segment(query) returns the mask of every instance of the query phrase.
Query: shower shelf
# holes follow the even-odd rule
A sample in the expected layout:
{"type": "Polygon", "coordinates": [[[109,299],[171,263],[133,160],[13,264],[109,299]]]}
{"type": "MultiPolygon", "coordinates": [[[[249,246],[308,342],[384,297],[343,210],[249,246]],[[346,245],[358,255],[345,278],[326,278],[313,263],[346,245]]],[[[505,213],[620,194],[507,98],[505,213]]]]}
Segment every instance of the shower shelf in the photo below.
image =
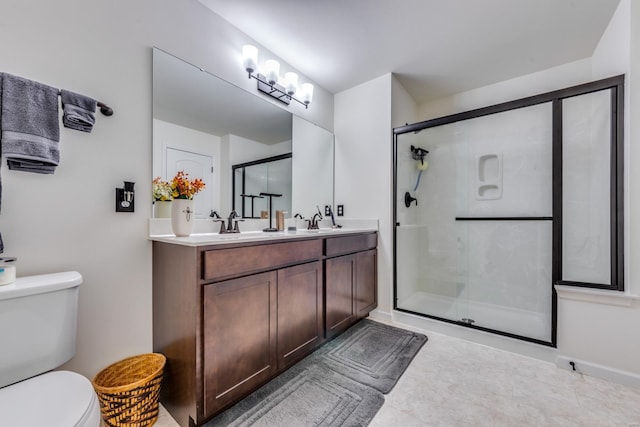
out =
{"type": "Polygon", "coordinates": [[[458,221],[552,221],[554,217],[546,217],[548,216],[540,217],[530,217],[523,216],[519,217],[456,217],[455,220],[458,221]]]}

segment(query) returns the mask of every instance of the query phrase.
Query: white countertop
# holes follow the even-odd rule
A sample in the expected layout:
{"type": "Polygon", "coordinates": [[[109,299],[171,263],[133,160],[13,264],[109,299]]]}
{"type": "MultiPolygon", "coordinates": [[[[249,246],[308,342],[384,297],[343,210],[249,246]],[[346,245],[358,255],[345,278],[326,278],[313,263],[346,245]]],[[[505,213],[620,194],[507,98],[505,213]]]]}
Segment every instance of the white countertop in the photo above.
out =
{"type": "Polygon", "coordinates": [[[326,237],[370,232],[374,232],[378,231],[378,225],[377,220],[345,220],[345,224],[340,228],[321,227],[319,230],[308,230],[299,228],[295,231],[266,232],[253,230],[236,233],[221,234],[212,232],[196,232],[187,237],[177,237],[173,234],[169,234],[166,225],[169,225],[170,231],[170,224],[168,223],[163,227],[158,227],[158,224],[150,224],[149,240],[189,246],[195,246],[220,245],[251,242],[264,242],[284,240],[293,240],[303,238],[316,237],[326,237]]]}
{"type": "Polygon", "coordinates": [[[378,231],[375,229],[367,229],[338,228],[334,229],[305,230],[272,232],[252,231],[237,233],[222,234],[214,233],[196,233],[186,237],[177,237],[173,234],[169,235],[150,235],[149,240],[189,246],[196,246],[219,245],[250,242],[266,242],[280,240],[293,240],[302,238],[317,237],[323,237],[354,234],[378,231]]]}

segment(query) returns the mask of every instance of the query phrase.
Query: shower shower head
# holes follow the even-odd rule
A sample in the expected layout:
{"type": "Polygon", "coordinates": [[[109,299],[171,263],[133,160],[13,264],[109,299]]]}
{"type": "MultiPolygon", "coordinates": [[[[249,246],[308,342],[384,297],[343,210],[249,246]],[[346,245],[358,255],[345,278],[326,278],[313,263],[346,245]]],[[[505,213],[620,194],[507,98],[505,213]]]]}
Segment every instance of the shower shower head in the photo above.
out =
{"type": "Polygon", "coordinates": [[[429,151],[423,148],[414,146],[415,145],[411,145],[410,148],[411,151],[414,157],[414,158],[419,156],[420,157],[424,157],[427,153],[428,155],[429,151]]]}
{"type": "Polygon", "coordinates": [[[423,163],[424,165],[424,160],[425,156],[429,153],[429,151],[420,147],[416,147],[412,145],[411,144],[410,149],[412,154],[412,158],[415,160],[420,160],[422,165],[423,163]]]}

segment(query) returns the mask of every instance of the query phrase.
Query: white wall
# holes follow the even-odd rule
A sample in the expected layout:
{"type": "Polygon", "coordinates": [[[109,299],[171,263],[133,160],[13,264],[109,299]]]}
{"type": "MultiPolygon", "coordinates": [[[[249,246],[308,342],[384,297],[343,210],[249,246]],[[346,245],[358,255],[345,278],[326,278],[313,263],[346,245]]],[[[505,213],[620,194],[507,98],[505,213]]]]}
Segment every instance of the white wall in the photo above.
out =
{"type": "Polygon", "coordinates": [[[460,112],[471,110],[551,91],[591,81],[592,79],[590,57],[580,60],[565,64],[545,70],[468,91],[428,103],[418,105],[419,120],[426,120],[460,112]]]}
{"type": "MultiPolygon", "coordinates": [[[[116,112],[110,119],[99,114],[93,133],[88,134],[61,128],[61,165],[53,176],[10,171],[2,164],[2,211],[0,225],[6,254],[19,258],[19,276],[77,269],[85,278],[81,288],[77,354],[66,368],[91,376],[107,365],[123,357],[152,350],[151,311],[151,244],[147,239],[147,223],[151,206],[152,152],[152,47],[157,46],[207,70],[252,93],[256,93],[255,81],[249,81],[240,65],[240,48],[247,42],[261,47],[261,58],[278,58],[194,0],[154,0],[91,2],[76,0],[7,0],[3,2],[0,30],[2,71],[92,96],[112,106],[116,112]],[[114,213],[114,188],[122,186],[124,180],[136,182],[136,213],[114,213]]],[[[289,106],[288,110],[328,129],[333,129],[333,95],[316,85],[313,104],[306,110],[301,106],[289,106]]],[[[283,62],[282,69],[292,69],[283,62]]]]}
{"type": "Polygon", "coordinates": [[[394,128],[413,123],[418,120],[418,106],[409,93],[394,76],[392,79],[392,127],[394,128]]]}
{"type": "Polygon", "coordinates": [[[275,144],[265,144],[261,142],[248,139],[234,135],[229,135],[230,149],[230,162],[232,166],[236,164],[244,163],[269,157],[290,153],[292,152],[292,140],[280,142],[275,144]]]}
{"type": "Polygon", "coordinates": [[[344,204],[345,217],[364,219],[374,218],[379,220],[378,261],[378,309],[389,313],[392,306],[392,236],[391,232],[392,208],[390,195],[392,191],[391,140],[392,127],[391,123],[392,111],[391,105],[392,75],[387,74],[366,83],[336,94],[334,107],[335,115],[335,205],[344,204]]]}
{"type": "Polygon", "coordinates": [[[333,206],[334,188],[334,135],[325,129],[293,116],[292,136],[293,142],[293,156],[296,160],[292,165],[292,203],[291,212],[284,216],[291,219],[298,213],[307,218],[311,218],[315,214],[317,205],[322,211],[324,216],[324,206],[329,205],[333,206]]]}

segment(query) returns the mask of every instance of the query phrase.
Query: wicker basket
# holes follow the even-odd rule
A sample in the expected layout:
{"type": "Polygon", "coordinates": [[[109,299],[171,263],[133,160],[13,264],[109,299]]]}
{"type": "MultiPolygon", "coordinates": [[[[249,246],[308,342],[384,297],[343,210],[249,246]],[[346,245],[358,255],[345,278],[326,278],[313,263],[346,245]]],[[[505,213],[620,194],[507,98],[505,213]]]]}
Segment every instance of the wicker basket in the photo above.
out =
{"type": "Polygon", "coordinates": [[[128,426],[133,427],[144,427],[153,425],[158,417],[158,398],[166,359],[164,355],[157,353],[150,353],[126,358],[107,367],[97,374],[93,380],[93,385],[99,398],[102,416],[106,425],[112,427],[128,426]]]}

